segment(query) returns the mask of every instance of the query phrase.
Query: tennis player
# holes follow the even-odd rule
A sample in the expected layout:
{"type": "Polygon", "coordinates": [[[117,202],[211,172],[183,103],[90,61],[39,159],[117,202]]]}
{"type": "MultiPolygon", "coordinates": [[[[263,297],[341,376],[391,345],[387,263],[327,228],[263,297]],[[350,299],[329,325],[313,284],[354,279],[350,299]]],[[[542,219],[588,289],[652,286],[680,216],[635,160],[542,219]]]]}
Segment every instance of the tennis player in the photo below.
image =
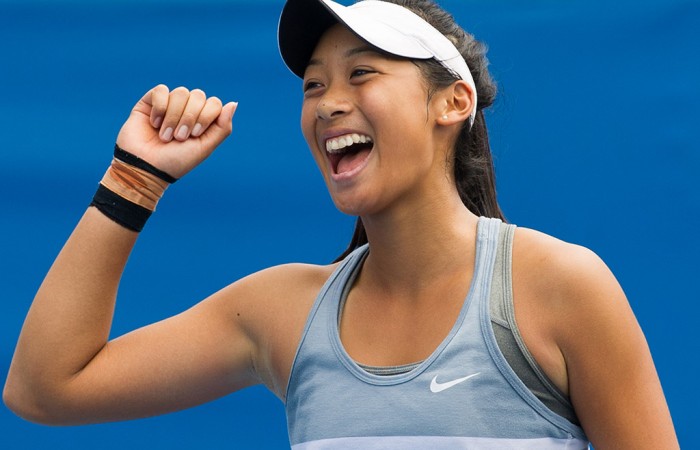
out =
{"type": "Polygon", "coordinates": [[[678,442],[648,346],[620,286],[602,261],[592,251],[506,222],[496,201],[494,173],[483,110],[492,104],[497,90],[488,72],[484,46],[458,26],[450,15],[428,0],[363,1],[348,7],[326,0],[288,0],[279,23],[279,46],[286,65],[303,80],[302,131],[338,210],[358,217],[355,234],[346,253],[329,265],[289,264],[264,270],[237,281],[178,315],[108,341],[120,278],[136,239],[167,187],[204,161],[230,133],[236,106],[196,89],[153,87],[137,103],[117,137],[114,157],[90,205],[41,285],[23,327],[4,391],[5,404],[27,420],[59,426],[145,417],[191,407],[255,384],[264,384],[285,403],[291,446],[295,449],[585,449],[592,442],[596,449],[678,449],[678,442]]]}

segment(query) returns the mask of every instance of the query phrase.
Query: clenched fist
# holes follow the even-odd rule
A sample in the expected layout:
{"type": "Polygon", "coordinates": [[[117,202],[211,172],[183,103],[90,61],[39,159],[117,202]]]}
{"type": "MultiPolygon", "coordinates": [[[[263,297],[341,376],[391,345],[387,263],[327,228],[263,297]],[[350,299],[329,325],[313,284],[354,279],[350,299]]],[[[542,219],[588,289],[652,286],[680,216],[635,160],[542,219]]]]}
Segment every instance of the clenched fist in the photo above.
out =
{"type": "Polygon", "coordinates": [[[171,91],[166,86],[161,84],[148,91],[133,108],[129,117],[119,132],[117,143],[120,147],[176,178],[182,177],[209,156],[220,143],[232,132],[232,118],[238,103],[230,102],[224,105],[217,97],[207,97],[203,91],[196,89],[191,91],[181,86],[171,91]]]}

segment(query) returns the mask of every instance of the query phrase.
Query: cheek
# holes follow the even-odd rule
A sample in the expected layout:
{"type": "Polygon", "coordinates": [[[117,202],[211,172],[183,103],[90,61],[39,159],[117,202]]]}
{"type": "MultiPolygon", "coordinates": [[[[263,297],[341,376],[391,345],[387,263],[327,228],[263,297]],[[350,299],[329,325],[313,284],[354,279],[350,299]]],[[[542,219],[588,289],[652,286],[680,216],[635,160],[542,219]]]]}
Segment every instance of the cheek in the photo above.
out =
{"type": "Polygon", "coordinates": [[[315,132],[314,127],[315,119],[315,107],[309,104],[309,102],[304,102],[302,106],[301,113],[300,124],[302,133],[308,144],[310,149],[315,140],[315,132]]]}
{"type": "Polygon", "coordinates": [[[305,102],[302,107],[300,122],[302,133],[306,141],[313,158],[325,179],[326,177],[324,168],[326,163],[316,141],[316,134],[315,130],[316,120],[316,106],[309,103],[311,102],[305,102]]]}
{"type": "Polygon", "coordinates": [[[361,102],[363,113],[371,123],[376,124],[377,128],[382,128],[378,131],[392,133],[399,138],[410,133],[416,133],[424,130],[428,120],[427,111],[427,98],[421,85],[410,85],[410,79],[403,82],[398,82],[388,86],[384,84],[377,89],[362,94],[361,102]]]}

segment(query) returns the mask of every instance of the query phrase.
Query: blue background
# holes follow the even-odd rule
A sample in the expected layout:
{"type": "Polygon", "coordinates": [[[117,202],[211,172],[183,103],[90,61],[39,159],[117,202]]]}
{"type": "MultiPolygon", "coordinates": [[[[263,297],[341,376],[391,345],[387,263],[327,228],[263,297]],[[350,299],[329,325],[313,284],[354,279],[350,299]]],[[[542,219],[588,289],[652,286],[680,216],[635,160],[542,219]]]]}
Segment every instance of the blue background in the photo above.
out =
{"type": "MultiPolygon", "coordinates": [[[[354,220],[335,211],[298,129],[301,83],[286,70],[277,54],[275,30],[282,1],[0,1],[0,375],[5,375],[24,316],[41,280],[91,198],[111,156],[113,142],[132,105],[153,85],[198,87],[225,100],[240,101],[233,134],[208,161],[170,189],[140,239],[123,279],[113,330],[113,336],[177,313],[241,276],[271,265],[291,261],[326,263],[338,254],[347,243],[354,220]]],[[[498,178],[500,202],[509,220],[589,247],[602,256],[620,280],[649,341],[683,448],[700,448],[700,438],[692,431],[698,419],[696,318],[700,296],[697,288],[700,149],[695,135],[700,124],[700,3],[691,0],[445,1],[441,2],[461,24],[489,44],[492,70],[501,87],[500,99],[488,115],[498,178]]],[[[147,420],[71,428],[52,428],[27,423],[0,406],[0,448],[282,448],[288,445],[282,404],[258,386],[191,410],[147,420]]]]}

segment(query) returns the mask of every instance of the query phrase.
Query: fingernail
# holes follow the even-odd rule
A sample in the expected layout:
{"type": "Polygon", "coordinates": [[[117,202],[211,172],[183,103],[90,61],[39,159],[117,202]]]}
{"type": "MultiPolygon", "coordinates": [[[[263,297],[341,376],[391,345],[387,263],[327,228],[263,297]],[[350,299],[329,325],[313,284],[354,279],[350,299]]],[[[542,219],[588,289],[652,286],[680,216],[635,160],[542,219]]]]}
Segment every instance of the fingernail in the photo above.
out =
{"type": "Polygon", "coordinates": [[[202,130],[202,125],[198,123],[193,127],[192,134],[193,136],[197,137],[201,134],[202,130]]]}
{"type": "Polygon", "coordinates": [[[233,107],[230,115],[230,119],[228,120],[232,120],[233,117],[238,108],[239,105],[238,102],[234,102],[234,107],[233,107]]]}
{"type": "Polygon", "coordinates": [[[164,132],[163,134],[163,138],[165,141],[169,141],[172,140],[173,134],[173,129],[172,127],[168,127],[164,132]]]}
{"type": "Polygon", "coordinates": [[[159,129],[162,124],[163,118],[161,117],[157,117],[154,121],[154,127],[159,129]]]}
{"type": "Polygon", "coordinates": [[[182,125],[179,129],[176,136],[178,140],[184,140],[188,137],[189,129],[186,125],[182,125]]]}

